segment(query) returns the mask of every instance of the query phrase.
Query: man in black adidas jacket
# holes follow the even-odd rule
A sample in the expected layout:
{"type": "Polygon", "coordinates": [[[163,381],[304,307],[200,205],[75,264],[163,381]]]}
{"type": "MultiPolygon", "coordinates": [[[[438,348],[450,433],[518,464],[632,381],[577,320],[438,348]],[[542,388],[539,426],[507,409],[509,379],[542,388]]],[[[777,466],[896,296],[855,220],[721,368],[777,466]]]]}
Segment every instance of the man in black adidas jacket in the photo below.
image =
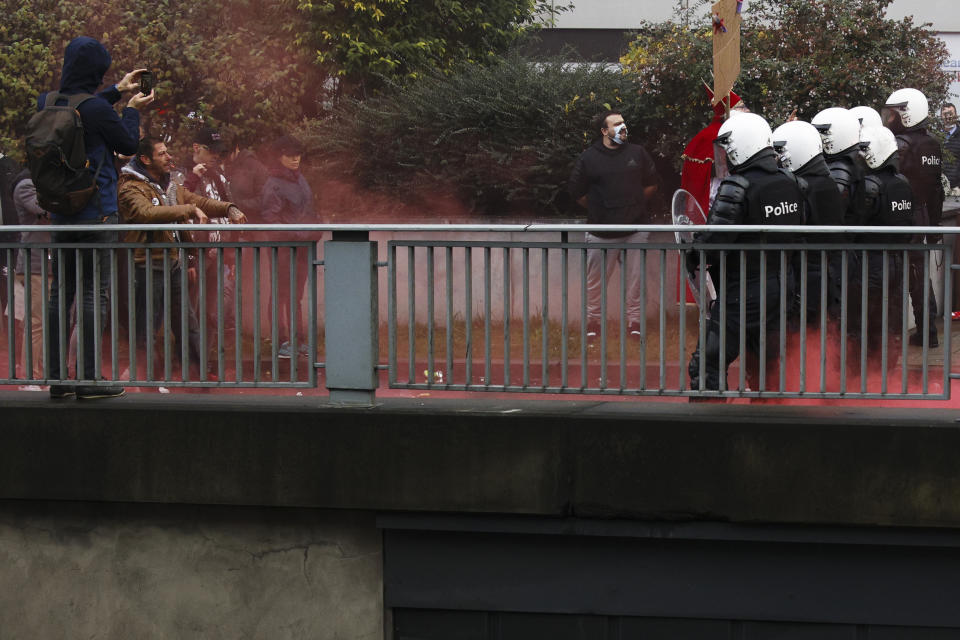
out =
{"type": "MultiPolygon", "coordinates": [[[[656,192],[658,179],[652,158],[642,146],[627,141],[628,132],[621,113],[607,110],[596,118],[595,127],[602,137],[578,157],[570,177],[569,188],[572,197],[588,210],[587,225],[636,225],[649,223],[648,203],[656,192]]],[[[604,243],[617,245],[647,242],[649,232],[612,231],[586,233],[586,243],[598,246],[587,251],[587,338],[595,338],[600,332],[602,321],[601,313],[602,287],[609,281],[615,266],[621,258],[621,251],[615,249],[603,250],[604,243]]],[[[644,312],[640,303],[642,269],[640,252],[628,250],[622,268],[626,275],[626,314],[630,338],[641,338],[641,319],[644,312]]]]}

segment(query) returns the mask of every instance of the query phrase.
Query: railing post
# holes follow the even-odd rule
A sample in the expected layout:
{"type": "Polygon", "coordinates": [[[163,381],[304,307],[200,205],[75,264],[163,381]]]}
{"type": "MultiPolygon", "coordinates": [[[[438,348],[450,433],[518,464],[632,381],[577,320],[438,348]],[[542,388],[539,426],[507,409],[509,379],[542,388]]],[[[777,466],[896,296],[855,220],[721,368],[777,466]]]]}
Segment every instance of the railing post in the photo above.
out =
{"type": "Polygon", "coordinates": [[[326,384],[330,394],[330,402],[335,404],[374,405],[378,378],[376,367],[379,355],[378,328],[377,243],[369,240],[368,232],[334,232],[331,240],[324,243],[325,370],[326,384]]]}

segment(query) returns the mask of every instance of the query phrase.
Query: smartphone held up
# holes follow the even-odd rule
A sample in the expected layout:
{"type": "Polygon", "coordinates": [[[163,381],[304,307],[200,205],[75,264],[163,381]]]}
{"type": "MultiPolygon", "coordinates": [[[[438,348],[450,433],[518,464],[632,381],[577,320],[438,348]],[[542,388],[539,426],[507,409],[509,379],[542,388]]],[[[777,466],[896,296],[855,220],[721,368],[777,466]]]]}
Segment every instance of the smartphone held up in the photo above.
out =
{"type": "Polygon", "coordinates": [[[154,88],[154,77],[152,71],[144,71],[140,76],[139,92],[144,95],[149,95],[154,88]]]}

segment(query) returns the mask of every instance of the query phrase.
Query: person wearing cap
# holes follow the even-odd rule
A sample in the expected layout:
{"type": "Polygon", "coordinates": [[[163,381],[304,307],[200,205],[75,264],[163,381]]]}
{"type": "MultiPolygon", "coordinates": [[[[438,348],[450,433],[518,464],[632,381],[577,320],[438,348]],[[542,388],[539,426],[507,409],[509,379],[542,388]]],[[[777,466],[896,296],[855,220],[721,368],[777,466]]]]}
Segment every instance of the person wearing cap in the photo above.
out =
{"type": "MultiPolygon", "coordinates": [[[[220,202],[234,202],[229,181],[222,168],[222,162],[228,150],[221,133],[210,127],[202,127],[195,136],[192,147],[191,168],[183,180],[183,188],[198,195],[220,202]]],[[[236,286],[235,279],[235,251],[223,252],[223,291],[217,291],[216,249],[211,248],[206,251],[206,310],[197,309],[200,318],[200,311],[205,311],[207,331],[212,330],[220,324],[218,316],[218,299],[222,298],[224,311],[223,325],[230,331],[235,325],[234,303],[236,286]]],[[[209,224],[241,224],[246,222],[246,215],[235,205],[229,217],[211,217],[209,224]]],[[[207,241],[218,243],[226,239],[220,231],[214,231],[207,234],[207,241]]],[[[199,293],[197,285],[192,280],[191,299],[195,307],[199,303],[199,293]]]]}
{"type": "MultiPolygon", "coordinates": [[[[302,142],[290,136],[283,136],[274,142],[275,157],[269,169],[269,176],[264,184],[261,196],[261,222],[269,224],[288,224],[293,225],[312,224],[317,222],[312,190],[300,170],[303,151],[302,142]]],[[[293,353],[291,322],[296,329],[301,326],[300,318],[302,314],[301,302],[305,288],[309,268],[307,251],[302,248],[280,248],[277,263],[279,289],[277,293],[279,346],[278,358],[291,358],[293,353]],[[296,271],[295,288],[291,289],[291,263],[289,251],[295,251],[295,265],[296,271]],[[291,299],[296,303],[296,318],[290,318],[291,299]]],[[[291,232],[282,236],[270,235],[272,240],[313,240],[314,236],[307,232],[291,232]]],[[[303,356],[307,355],[307,340],[299,340],[298,352],[303,356]]]]}

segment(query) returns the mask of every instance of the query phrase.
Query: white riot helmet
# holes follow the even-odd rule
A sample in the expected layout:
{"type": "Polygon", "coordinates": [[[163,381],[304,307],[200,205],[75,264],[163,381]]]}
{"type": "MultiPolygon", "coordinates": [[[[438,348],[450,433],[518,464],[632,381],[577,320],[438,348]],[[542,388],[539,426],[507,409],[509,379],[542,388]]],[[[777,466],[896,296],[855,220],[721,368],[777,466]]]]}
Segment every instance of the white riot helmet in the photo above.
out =
{"type": "Polygon", "coordinates": [[[820,135],[814,126],[806,122],[795,120],[779,126],[772,134],[773,145],[779,156],[782,167],[792,171],[796,171],[802,168],[817,156],[822,154],[823,149],[820,135]]]}
{"type": "Polygon", "coordinates": [[[872,169],[876,169],[882,166],[898,149],[897,141],[892,131],[885,127],[865,126],[861,133],[860,152],[866,163],[872,169]]]}
{"type": "Polygon", "coordinates": [[[911,88],[897,89],[888,98],[881,112],[883,124],[896,133],[921,125],[929,117],[929,107],[927,99],[919,90],[911,88]]]}
{"type": "Polygon", "coordinates": [[[883,124],[880,114],[874,109],[868,106],[857,106],[850,109],[850,113],[860,121],[861,127],[865,127],[869,126],[874,127],[881,127],[883,124]]]}
{"type": "Polygon", "coordinates": [[[764,149],[772,147],[772,133],[769,125],[763,117],[753,113],[739,113],[730,117],[721,127],[714,144],[721,148],[725,154],[729,165],[734,168],[742,165],[764,149]]]}
{"type": "Polygon", "coordinates": [[[844,152],[854,147],[859,143],[860,123],[848,110],[840,107],[831,107],[820,112],[811,120],[811,124],[819,131],[822,141],[824,153],[831,155],[836,155],[844,152]]]}

